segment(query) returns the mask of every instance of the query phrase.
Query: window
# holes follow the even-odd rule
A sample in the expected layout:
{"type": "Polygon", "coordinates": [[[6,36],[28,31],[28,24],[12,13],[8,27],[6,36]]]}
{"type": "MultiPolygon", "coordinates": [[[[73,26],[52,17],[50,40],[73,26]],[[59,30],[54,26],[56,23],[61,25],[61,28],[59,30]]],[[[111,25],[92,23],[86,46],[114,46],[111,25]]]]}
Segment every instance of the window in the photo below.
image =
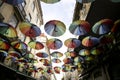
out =
{"type": "Polygon", "coordinates": [[[33,1],[33,3],[31,5],[33,12],[35,8],[35,1],[33,1]]]}
{"type": "Polygon", "coordinates": [[[18,21],[15,15],[12,15],[8,21],[8,23],[14,27],[15,29],[17,27],[18,23],[18,21]]]}

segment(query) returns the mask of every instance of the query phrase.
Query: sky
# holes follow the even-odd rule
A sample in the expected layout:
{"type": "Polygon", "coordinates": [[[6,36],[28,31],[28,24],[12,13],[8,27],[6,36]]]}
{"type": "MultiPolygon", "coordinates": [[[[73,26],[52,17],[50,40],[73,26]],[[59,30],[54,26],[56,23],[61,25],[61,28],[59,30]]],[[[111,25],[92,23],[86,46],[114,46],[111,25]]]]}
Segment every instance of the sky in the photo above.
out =
{"type": "MultiPolygon", "coordinates": [[[[44,24],[49,21],[52,20],[58,20],[63,22],[66,26],[66,31],[62,36],[58,37],[52,37],[48,35],[47,34],[44,29],[44,25],[42,26],[41,27],[42,32],[46,35],[47,35],[48,39],[53,38],[57,38],[61,40],[62,40],[63,44],[63,46],[59,49],[57,51],[62,51],[63,55],[67,50],[67,48],[68,47],[64,46],[64,41],[69,38],[73,38],[77,36],[75,36],[69,32],[69,27],[72,22],[73,15],[75,6],[76,0],[60,0],[62,1],[52,4],[47,4],[41,1],[41,5],[43,14],[43,18],[44,24]]],[[[57,75],[59,74],[55,74],[57,78],[57,80],[61,80],[61,79],[63,75],[61,71],[61,74],[57,75]]],[[[58,65],[57,66],[59,65],[60,66],[64,63],[57,63],[59,64],[53,63],[53,67],[54,66],[58,65]]],[[[50,52],[52,52],[56,50],[50,50],[50,52]]],[[[63,59],[65,56],[62,57],[62,58],[63,59]]]]}

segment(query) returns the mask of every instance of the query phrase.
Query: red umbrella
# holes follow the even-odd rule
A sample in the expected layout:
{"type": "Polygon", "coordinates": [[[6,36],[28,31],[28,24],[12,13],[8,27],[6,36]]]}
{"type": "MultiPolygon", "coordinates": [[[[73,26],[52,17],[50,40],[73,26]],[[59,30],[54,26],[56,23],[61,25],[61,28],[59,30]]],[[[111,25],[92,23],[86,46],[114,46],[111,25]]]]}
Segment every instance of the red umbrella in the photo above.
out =
{"type": "Polygon", "coordinates": [[[43,58],[49,57],[48,56],[48,54],[44,52],[40,52],[36,53],[36,56],[43,58]]]}
{"type": "Polygon", "coordinates": [[[25,22],[21,22],[23,23],[20,23],[19,27],[21,32],[25,35],[31,37],[35,37],[40,36],[41,32],[40,28],[34,24],[25,22]]]}
{"type": "Polygon", "coordinates": [[[35,41],[30,41],[28,44],[29,47],[34,49],[39,50],[44,48],[44,46],[41,42],[35,41]]]}
{"type": "Polygon", "coordinates": [[[95,37],[90,36],[86,36],[88,37],[83,38],[82,43],[83,46],[88,47],[92,47],[98,44],[99,43],[99,39],[95,37]]]}
{"type": "Polygon", "coordinates": [[[79,46],[80,46],[81,43],[80,40],[79,40],[75,38],[70,38],[66,40],[65,41],[64,43],[66,47],[71,48],[75,48],[79,46]]]}
{"type": "Polygon", "coordinates": [[[76,20],[78,21],[74,21],[70,26],[69,29],[72,34],[82,36],[80,35],[85,35],[90,32],[91,28],[90,24],[86,21],[82,20],[76,20]]]}
{"type": "Polygon", "coordinates": [[[61,40],[54,38],[50,39],[46,42],[46,44],[49,49],[51,49],[55,50],[61,48],[62,46],[63,45],[61,40]]]}

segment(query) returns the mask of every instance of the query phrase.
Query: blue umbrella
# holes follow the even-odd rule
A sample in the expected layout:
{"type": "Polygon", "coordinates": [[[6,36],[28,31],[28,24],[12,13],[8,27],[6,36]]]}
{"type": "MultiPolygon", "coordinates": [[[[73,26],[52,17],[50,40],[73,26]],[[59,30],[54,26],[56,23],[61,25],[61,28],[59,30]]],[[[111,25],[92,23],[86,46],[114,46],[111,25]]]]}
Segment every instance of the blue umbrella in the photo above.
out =
{"type": "Polygon", "coordinates": [[[15,5],[13,6],[20,4],[24,2],[24,0],[2,0],[2,1],[7,3],[11,5],[15,5]]]}

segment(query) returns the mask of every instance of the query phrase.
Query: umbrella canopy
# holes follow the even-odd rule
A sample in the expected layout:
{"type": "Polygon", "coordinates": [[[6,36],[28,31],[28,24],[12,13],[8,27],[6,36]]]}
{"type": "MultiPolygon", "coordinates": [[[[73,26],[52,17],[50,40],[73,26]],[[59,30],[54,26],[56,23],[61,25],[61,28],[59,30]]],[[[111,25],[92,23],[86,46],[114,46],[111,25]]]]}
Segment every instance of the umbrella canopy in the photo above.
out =
{"type": "Polygon", "coordinates": [[[56,37],[60,36],[64,34],[66,30],[66,27],[64,23],[60,21],[56,20],[52,20],[48,22],[47,22],[44,27],[45,30],[48,35],[56,37]]]}
{"type": "Polygon", "coordinates": [[[74,62],[76,63],[83,62],[84,61],[83,57],[78,56],[74,58],[74,62]]]}
{"type": "Polygon", "coordinates": [[[54,58],[53,57],[52,62],[56,63],[60,63],[62,61],[60,59],[54,58]]]}
{"type": "Polygon", "coordinates": [[[22,57],[22,58],[17,59],[18,62],[22,62],[27,63],[28,61],[28,60],[22,57]]]}
{"type": "Polygon", "coordinates": [[[88,47],[92,47],[98,44],[99,43],[99,39],[96,37],[88,36],[84,38],[83,37],[82,44],[83,46],[88,47]]]}
{"type": "Polygon", "coordinates": [[[79,51],[79,55],[82,56],[89,56],[90,54],[90,50],[86,49],[82,49],[79,51]]]}
{"type": "Polygon", "coordinates": [[[40,52],[36,53],[36,56],[43,58],[49,57],[48,56],[48,54],[44,52],[40,52]]]}
{"type": "Polygon", "coordinates": [[[115,38],[112,34],[104,34],[106,35],[102,35],[99,39],[100,39],[100,44],[105,44],[114,43],[112,42],[116,39],[115,38]]]}
{"type": "Polygon", "coordinates": [[[21,22],[23,23],[20,23],[19,27],[21,32],[25,35],[31,37],[31,38],[34,37],[40,36],[41,32],[40,28],[34,24],[25,22],[21,22]]]}
{"type": "Polygon", "coordinates": [[[25,43],[21,41],[15,44],[14,45],[13,47],[17,49],[21,49],[19,50],[23,49],[26,50],[27,48],[27,47],[26,43],[25,43]]]}
{"type": "Polygon", "coordinates": [[[51,4],[59,2],[61,0],[40,0],[48,4],[51,4]]]}
{"type": "Polygon", "coordinates": [[[64,64],[71,64],[73,61],[73,59],[71,58],[64,58],[63,60],[64,64]]]}
{"type": "Polygon", "coordinates": [[[34,57],[35,56],[31,53],[28,53],[23,56],[28,59],[33,59],[34,57]]]}
{"type": "Polygon", "coordinates": [[[89,3],[94,1],[96,0],[76,0],[77,2],[82,3],[89,3]]]}
{"type": "Polygon", "coordinates": [[[103,50],[100,48],[94,48],[90,50],[91,54],[94,55],[100,55],[98,54],[102,53],[103,50]]]}
{"type": "Polygon", "coordinates": [[[74,70],[75,70],[75,66],[74,66],[70,64],[63,64],[62,67],[62,71],[65,72],[69,72],[70,70],[70,72],[74,70]]]}
{"type": "Polygon", "coordinates": [[[68,51],[66,52],[65,53],[66,57],[76,57],[77,55],[77,53],[73,51],[68,51]]]}
{"type": "Polygon", "coordinates": [[[80,46],[81,42],[81,41],[75,38],[70,38],[66,40],[65,39],[64,45],[69,48],[75,48],[79,46],[80,46]]]}
{"type": "Polygon", "coordinates": [[[4,50],[8,50],[10,47],[10,45],[5,41],[1,39],[0,40],[0,49],[4,50]]]}
{"type": "Polygon", "coordinates": [[[15,6],[24,2],[24,0],[2,0],[2,1],[14,6],[15,6]]]}
{"type": "Polygon", "coordinates": [[[54,69],[55,73],[60,74],[61,67],[57,66],[55,66],[54,69]]]}
{"type": "Polygon", "coordinates": [[[55,51],[51,53],[51,56],[57,58],[59,58],[63,56],[63,54],[62,53],[58,51],[55,51]]]}
{"type": "Polygon", "coordinates": [[[14,38],[18,37],[17,34],[17,33],[16,29],[12,26],[6,23],[1,23],[0,21],[0,31],[1,29],[0,34],[2,35],[9,38],[14,38]]]}
{"type": "Polygon", "coordinates": [[[101,34],[105,34],[109,32],[110,32],[111,28],[113,25],[113,21],[110,19],[103,19],[94,24],[94,26],[92,28],[92,32],[96,34],[103,35],[101,34]]]}
{"type": "Polygon", "coordinates": [[[18,52],[13,50],[9,50],[8,53],[8,55],[10,55],[14,57],[21,57],[20,53],[18,53],[18,52]]]}
{"type": "Polygon", "coordinates": [[[85,35],[90,32],[91,28],[90,24],[86,21],[82,20],[77,20],[79,21],[75,21],[70,25],[69,30],[72,34],[82,36],[80,35],[85,35]]]}
{"type": "Polygon", "coordinates": [[[46,44],[49,49],[53,49],[53,50],[61,48],[63,44],[61,40],[54,38],[50,39],[46,42],[46,44]]]}
{"type": "Polygon", "coordinates": [[[44,48],[44,46],[41,42],[35,41],[30,41],[28,44],[29,47],[34,49],[39,50],[44,48]]]}

